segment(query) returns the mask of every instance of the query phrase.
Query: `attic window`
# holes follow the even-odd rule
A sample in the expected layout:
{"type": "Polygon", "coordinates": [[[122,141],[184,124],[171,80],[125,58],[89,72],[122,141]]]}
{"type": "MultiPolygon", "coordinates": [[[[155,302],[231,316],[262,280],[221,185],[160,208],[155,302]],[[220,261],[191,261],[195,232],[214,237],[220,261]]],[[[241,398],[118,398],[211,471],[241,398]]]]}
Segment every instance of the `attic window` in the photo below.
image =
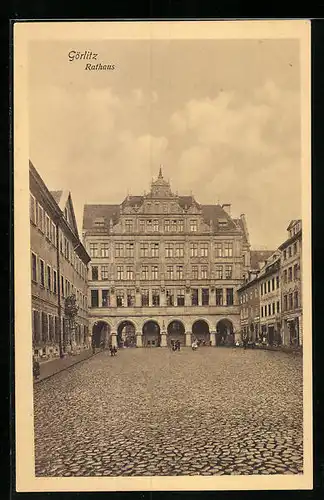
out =
{"type": "Polygon", "coordinates": [[[105,223],[104,218],[97,218],[96,220],[95,218],[94,225],[97,227],[103,227],[105,223]]]}
{"type": "Polygon", "coordinates": [[[227,220],[225,219],[219,219],[218,224],[219,222],[219,227],[226,227],[227,225],[227,220]]]}

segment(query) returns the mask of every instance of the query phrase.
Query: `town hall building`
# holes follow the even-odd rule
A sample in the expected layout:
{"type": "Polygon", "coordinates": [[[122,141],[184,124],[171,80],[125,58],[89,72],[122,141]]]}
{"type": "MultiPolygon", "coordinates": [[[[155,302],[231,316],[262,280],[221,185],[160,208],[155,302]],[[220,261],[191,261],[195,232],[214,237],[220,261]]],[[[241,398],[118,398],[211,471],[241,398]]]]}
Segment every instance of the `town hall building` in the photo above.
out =
{"type": "Polygon", "coordinates": [[[141,347],[168,346],[172,340],[180,340],[181,346],[189,346],[194,339],[201,340],[204,344],[213,346],[223,343],[233,343],[240,335],[240,309],[237,291],[250,269],[250,243],[244,214],[237,218],[231,216],[230,205],[203,205],[197,202],[193,195],[181,196],[172,192],[170,183],[164,179],[161,167],[158,176],[152,183],[149,193],[139,196],[127,196],[121,204],[85,205],[83,217],[83,243],[91,258],[88,280],[89,290],[89,329],[96,344],[127,345],[141,347]]]}

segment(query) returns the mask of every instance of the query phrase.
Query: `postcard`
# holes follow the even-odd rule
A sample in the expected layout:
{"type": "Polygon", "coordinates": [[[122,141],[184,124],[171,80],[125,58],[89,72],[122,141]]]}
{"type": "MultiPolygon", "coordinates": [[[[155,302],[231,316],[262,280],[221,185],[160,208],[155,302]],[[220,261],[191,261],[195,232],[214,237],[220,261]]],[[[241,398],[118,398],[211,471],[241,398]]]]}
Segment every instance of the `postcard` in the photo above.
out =
{"type": "Polygon", "coordinates": [[[310,73],[310,22],[305,20],[283,21],[232,21],[15,22],[14,27],[14,159],[16,488],[18,492],[82,491],[241,490],[312,489],[312,399],[310,73]]]}

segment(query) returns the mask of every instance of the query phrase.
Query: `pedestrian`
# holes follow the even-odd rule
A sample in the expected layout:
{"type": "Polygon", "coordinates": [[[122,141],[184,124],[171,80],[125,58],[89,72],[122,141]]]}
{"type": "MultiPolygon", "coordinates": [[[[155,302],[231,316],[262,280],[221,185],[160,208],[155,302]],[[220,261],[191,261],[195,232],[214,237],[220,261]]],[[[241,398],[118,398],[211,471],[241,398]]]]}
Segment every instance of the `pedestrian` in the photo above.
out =
{"type": "Polygon", "coordinates": [[[37,357],[33,357],[33,376],[35,380],[39,380],[38,379],[40,376],[40,366],[39,361],[35,358],[37,357]]]}
{"type": "Polygon", "coordinates": [[[115,357],[117,353],[117,349],[115,345],[113,348],[114,355],[115,357]]]}
{"type": "Polygon", "coordinates": [[[178,339],[176,342],[176,348],[179,352],[180,350],[180,342],[178,339]]]}
{"type": "Polygon", "coordinates": [[[110,355],[113,356],[114,355],[113,351],[113,347],[110,345],[109,347],[110,355]]]}

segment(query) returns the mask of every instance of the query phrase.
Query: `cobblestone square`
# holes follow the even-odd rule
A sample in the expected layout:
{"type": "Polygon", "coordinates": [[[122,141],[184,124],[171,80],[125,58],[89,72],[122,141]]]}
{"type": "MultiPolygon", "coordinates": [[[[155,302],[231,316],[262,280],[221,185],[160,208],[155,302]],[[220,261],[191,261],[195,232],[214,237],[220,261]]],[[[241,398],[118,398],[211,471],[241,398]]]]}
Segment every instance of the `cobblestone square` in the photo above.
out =
{"type": "Polygon", "coordinates": [[[299,474],[303,472],[302,407],[302,358],[280,352],[226,348],[201,348],[195,352],[188,348],[176,353],[164,348],[140,349],[121,349],[116,357],[112,357],[105,351],[36,385],[34,389],[36,476],[153,476],[200,475],[299,474]]]}

